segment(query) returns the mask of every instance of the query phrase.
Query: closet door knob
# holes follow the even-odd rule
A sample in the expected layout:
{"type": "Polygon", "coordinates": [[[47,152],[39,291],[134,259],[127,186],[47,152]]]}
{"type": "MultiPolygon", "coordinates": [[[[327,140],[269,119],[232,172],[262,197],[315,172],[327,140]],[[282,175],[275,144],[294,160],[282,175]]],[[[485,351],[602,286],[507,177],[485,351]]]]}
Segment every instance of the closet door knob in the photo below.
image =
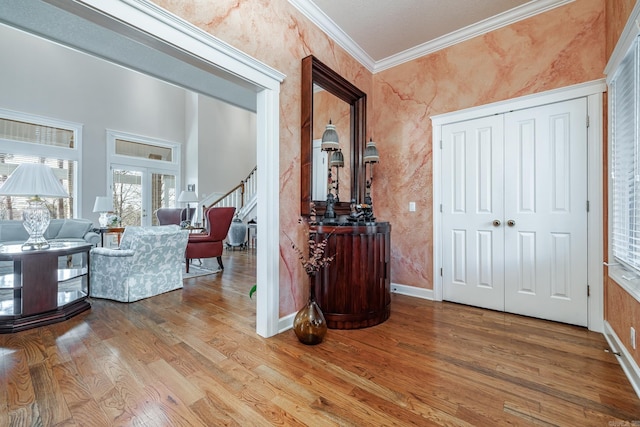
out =
{"type": "Polygon", "coordinates": [[[512,227],[516,224],[515,220],[508,220],[507,223],[508,226],[512,227]]]}
{"type": "Polygon", "coordinates": [[[497,219],[496,218],[493,222],[493,224],[496,228],[497,227],[501,225],[501,221],[497,219]]]}

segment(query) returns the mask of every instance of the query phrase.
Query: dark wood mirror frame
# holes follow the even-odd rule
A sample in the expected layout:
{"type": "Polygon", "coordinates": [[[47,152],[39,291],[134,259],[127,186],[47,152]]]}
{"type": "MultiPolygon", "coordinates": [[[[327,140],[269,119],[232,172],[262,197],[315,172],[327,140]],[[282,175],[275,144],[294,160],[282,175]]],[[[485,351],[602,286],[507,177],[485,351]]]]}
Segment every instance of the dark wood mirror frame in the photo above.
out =
{"type": "MultiPolygon", "coordinates": [[[[359,204],[364,198],[364,187],[362,162],[365,143],[366,121],[366,94],[345,79],[313,56],[307,56],[302,60],[301,123],[301,215],[306,216],[310,214],[310,202],[314,202],[317,216],[323,215],[326,208],[326,200],[312,200],[313,152],[313,113],[314,83],[350,105],[351,153],[351,193],[349,199],[355,199],[359,204]]],[[[334,209],[337,215],[347,215],[350,211],[350,201],[335,203],[334,209]]]]}

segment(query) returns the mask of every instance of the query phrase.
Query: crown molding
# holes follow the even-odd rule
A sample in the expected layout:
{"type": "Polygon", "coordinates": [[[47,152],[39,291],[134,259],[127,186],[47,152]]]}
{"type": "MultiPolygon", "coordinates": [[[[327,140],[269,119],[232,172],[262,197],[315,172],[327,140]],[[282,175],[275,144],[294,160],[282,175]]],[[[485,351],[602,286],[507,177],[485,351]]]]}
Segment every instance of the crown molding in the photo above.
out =
{"type": "Polygon", "coordinates": [[[553,9],[570,3],[576,0],[540,0],[532,1],[500,14],[435,39],[378,61],[374,61],[369,55],[310,0],[289,0],[290,3],[371,72],[376,73],[410,61],[464,41],[553,9]]]}
{"type": "Polygon", "coordinates": [[[371,72],[374,73],[375,62],[360,46],[328,17],[325,13],[309,0],[288,0],[292,5],[306,17],[310,20],[334,41],[371,72]]]}

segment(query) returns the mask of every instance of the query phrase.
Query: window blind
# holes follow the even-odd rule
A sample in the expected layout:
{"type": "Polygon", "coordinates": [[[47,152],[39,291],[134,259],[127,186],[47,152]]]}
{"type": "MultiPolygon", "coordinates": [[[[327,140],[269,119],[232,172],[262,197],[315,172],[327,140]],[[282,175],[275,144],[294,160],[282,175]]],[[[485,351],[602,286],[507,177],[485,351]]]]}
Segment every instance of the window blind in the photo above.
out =
{"type": "Polygon", "coordinates": [[[611,241],[613,254],[617,260],[640,271],[640,179],[639,146],[638,115],[640,111],[639,62],[639,46],[637,37],[629,51],[620,65],[614,77],[611,81],[609,91],[611,99],[612,158],[611,162],[612,174],[612,237],[611,241]]]}

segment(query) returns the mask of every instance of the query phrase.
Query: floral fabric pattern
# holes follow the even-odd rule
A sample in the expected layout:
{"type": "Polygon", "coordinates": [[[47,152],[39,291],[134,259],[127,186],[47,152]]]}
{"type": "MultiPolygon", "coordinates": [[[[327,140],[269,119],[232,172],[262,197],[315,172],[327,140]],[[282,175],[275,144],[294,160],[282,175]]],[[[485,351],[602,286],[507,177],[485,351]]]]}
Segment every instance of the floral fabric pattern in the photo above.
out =
{"type": "Polygon", "coordinates": [[[140,227],[126,227],[119,249],[103,248],[92,248],[90,255],[90,297],[105,298],[123,302],[131,302],[184,287],[182,273],[184,267],[182,263],[188,239],[188,232],[175,225],[140,227]]]}

